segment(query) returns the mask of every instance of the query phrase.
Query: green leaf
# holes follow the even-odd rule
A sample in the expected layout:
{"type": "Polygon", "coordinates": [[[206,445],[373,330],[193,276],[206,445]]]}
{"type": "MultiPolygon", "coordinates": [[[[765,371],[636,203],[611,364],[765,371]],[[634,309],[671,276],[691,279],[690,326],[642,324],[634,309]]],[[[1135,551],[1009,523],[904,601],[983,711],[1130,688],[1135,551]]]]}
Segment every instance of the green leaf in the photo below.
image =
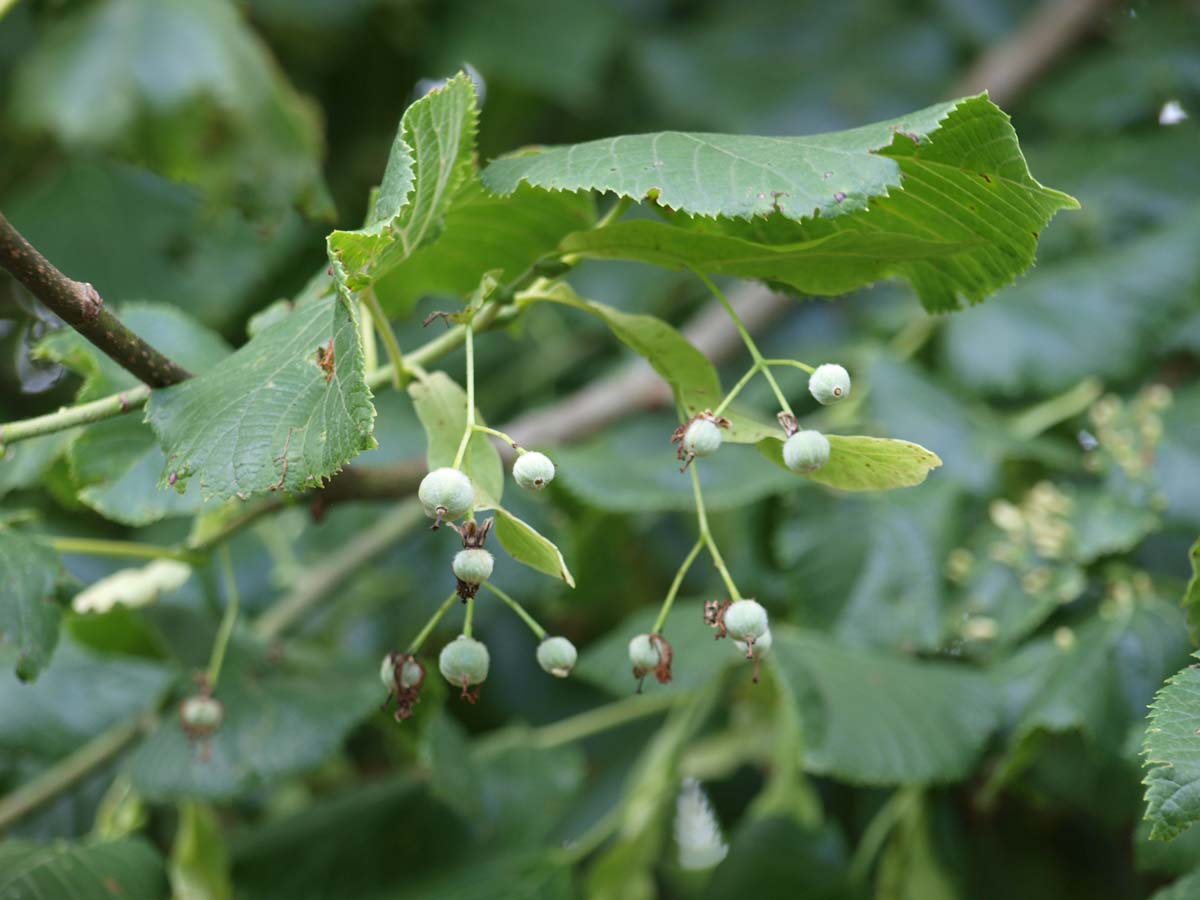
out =
{"type": "MultiPolygon", "coordinates": [[[[626,313],[605,304],[581,298],[566,283],[557,283],[546,290],[526,294],[521,297],[527,302],[548,301],[573,307],[589,313],[605,322],[620,341],[647,360],[659,375],[670,384],[689,415],[717,408],[724,397],[717,371],[706,357],[669,323],[651,315],[626,313]]],[[[778,432],[778,428],[760,423],[734,413],[728,413],[732,426],[723,432],[724,441],[736,443],[753,443],[778,432]]]]}
{"type": "Polygon", "coordinates": [[[169,874],[174,900],[230,900],[233,894],[229,870],[229,860],[220,822],[212,808],[203,804],[187,801],[179,804],[179,819],[169,866],[169,874]]]}
{"type": "Polygon", "coordinates": [[[781,815],[761,818],[746,816],[732,838],[728,858],[716,868],[702,900],[741,900],[748,897],[767,897],[784,885],[796,896],[809,900],[845,900],[848,894],[846,882],[847,866],[845,842],[831,824],[820,828],[806,827],[792,818],[781,815]]]}
{"type": "MultiPolygon", "coordinates": [[[[772,216],[766,227],[736,222],[699,223],[698,230],[766,244],[791,245],[828,240],[844,259],[817,267],[818,279],[810,284],[804,271],[794,273],[796,289],[817,293],[840,293],[889,275],[907,278],[930,310],[955,309],[964,299],[974,303],[1011,281],[1032,263],[1038,234],[1056,210],[1077,205],[1070,197],[1043,187],[1030,176],[1007,116],[983,96],[941,104],[897,119],[837,133],[800,138],[772,138],[670,132],[619,137],[494,161],[483,173],[484,184],[499,193],[511,193],[522,181],[551,190],[598,190],[655,203],[684,215],[752,220],[772,216]]],[[[640,259],[647,248],[646,231],[658,232],[657,262],[681,267],[693,263],[687,243],[674,236],[666,243],[666,225],[636,230],[624,258],[640,259]]],[[[747,261],[735,274],[791,283],[769,251],[756,273],[747,261]]],[[[720,241],[716,271],[732,245],[720,241]]],[[[741,247],[743,257],[759,251],[741,247]]]]}
{"type": "Polygon", "coordinates": [[[575,587],[575,582],[557,546],[525,522],[497,505],[496,509],[495,532],[496,538],[513,559],[549,576],[563,580],[570,587],[575,587]]]}
{"type": "Polygon", "coordinates": [[[1144,746],[1146,818],[1151,824],[1150,839],[1171,840],[1200,818],[1200,745],[1197,740],[1197,732],[1200,727],[1200,668],[1193,664],[1176,673],[1155,696],[1150,712],[1144,746]]]}
{"type": "Polygon", "coordinates": [[[1100,748],[1114,754],[1123,752],[1130,728],[1144,717],[1155,691],[1187,655],[1181,614],[1176,607],[1154,597],[1137,599],[1133,604],[1104,610],[1055,642],[1056,650],[1032,682],[1034,686],[1011,737],[1009,753],[992,775],[991,789],[1006,783],[1028,766],[1043,735],[1078,731],[1100,748]]]}
{"type": "MultiPolygon", "coordinates": [[[[466,392],[443,372],[434,372],[409,384],[408,391],[428,439],[427,462],[430,471],[452,465],[467,422],[466,392]]],[[[481,433],[471,434],[461,468],[471,479],[476,489],[475,508],[481,510],[497,507],[503,495],[504,483],[504,469],[499,454],[489,438],[481,433]]],[[[476,412],[476,422],[483,425],[483,418],[476,412]]]]}
{"type": "Polygon", "coordinates": [[[1150,900],[1190,900],[1200,894],[1200,871],[1196,871],[1176,881],[1167,887],[1160,890],[1151,896],[1150,900]]]}
{"type": "Polygon", "coordinates": [[[72,150],[112,149],[173,179],[192,182],[226,199],[276,212],[297,204],[313,214],[328,214],[330,204],[321,174],[323,143],[317,114],[291,85],[234,3],[225,0],[197,5],[185,0],[110,0],[70,11],[49,23],[43,38],[32,45],[15,76],[11,110],[17,127],[36,133],[48,132],[72,150]]]}
{"type": "Polygon", "coordinates": [[[177,715],[167,714],[128,761],[129,771],[136,789],[151,800],[187,798],[213,800],[227,799],[317,765],[337,750],[347,732],[378,707],[381,697],[373,666],[327,663],[317,668],[275,661],[238,644],[230,649],[214,696],[224,705],[225,719],[215,734],[198,744],[185,735],[177,715]]]}
{"type": "Polygon", "coordinates": [[[968,775],[997,721],[998,697],[985,676],[962,665],[911,660],[870,651],[839,647],[822,634],[780,624],[773,625],[774,643],[770,656],[795,694],[805,735],[804,760],[806,771],[860,784],[925,784],[957,781],[968,775]]]}
{"type": "Polygon", "coordinates": [[[1193,644],[1200,644],[1200,537],[1188,551],[1192,569],[1192,575],[1188,582],[1183,598],[1182,603],[1187,620],[1189,632],[1193,644]]]}
{"type": "Polygon", "coordinates": [[[139,838],[127,840],[84,845],[61,842],[45,845],[12,838],[0,847],[0,896],[15,900],[161,900],[166,894],[166,883],[161,860],[148,842],[139,838]]]}
{"type": "MultiPolygon", "coordinates": [[[[937,455],[917,444],[902,440],[860,436],[827,435],[831,448],[829,461],[818,470],[800,476],[827,486],[847,491],[876,491],[915,486],[922,483],[931,469],[939,467],[943,462],[937,455]]],[[[758,441],[760,453],[785,470],[782,453],[783,443],[780,439],[772,437],[758,441]]]]}
{"type": "Polygon", "coordinates": [[[161,663],[110,653],[98,653],[69,638],[64,638],[51,663],[33,685],[23,684],[7,676],[0,680],[0,707],[6,711],[0,724],[0,748],[13,753],[26,752],[48,759],[64,756],[115,724],[129,719],[152,707],[169,685],[172,676],[161,663]]]}
{"type": "Polygon", "coordinates": [[[55,601],[56,585],[62,568],[57,553],[44,544],[31,539],[7,527],[0,527],[0,639],[16,651],[15,669],[20,680],[33,680],[47,664],[57,643],[61,610],[55,601]]]}
{"type": "Polygon", "coordinates": [[[876,900],[957,900],[959,895],[943,861],[939,858],[934,838],[932,817],[925,797],[915,792],[906,792],[891,799],[891,803],[902,802],[905,807],[893,829],[888,844],[879,860],[875,895],[876,900]]]}
{"type": "Polygon", "coordinates": [[[498,197],[485,191],[477,180],[472,180],[456,195],[447,210],[442,231],[432,243],[419,247],[378,281],[374,290],[385,310],[395,316],[407,316],[423,296],[435,295],[459,298],[472,292],[485,272],[500,270],[508,280],[514,279],[556,247],[564,236],[573,231],[590,228],[596,215],[591,196],[542,192],[524,185],[509,197],[498,197]]]}
{"type": "MultiPolygon", "coordinates": [[[[661,416],[641,416],[608,428],[586,442],[558,447],[556,483],[590,506],[608,511],[634,513],[663,510],[694,511],[695,500],[690,477],[679,472],[679,463],[669,439],[673,423],[661,416]]],[[[734,509],[775,494],[795,490],[798,485],[792,473],[766,464],[751,448],[724,448],[713,456],[695,462],[703,487],[705,507],[711,512],[734,509]]]]}
{"type": "Polygon", "coordinates": [[[158,436],[168,459],[159,483],[182,487],[192,475],[198,475],[202,497],[222,499],[278,490],[293,492],[312,487],[333,474],[358,453],[375,446],[371,433],[374,414],[370,390],[366,384],[356,305],[336,298],[325,298],[300,307],[253,338],[215,370],[153,393],[145,416],[158,436]],[[320,361],[332,339],[333,371],[324,372],[320,361]]]}
{"type": "MultiPolygon", "coordinates": [[[[67,457],[74,480],[79,487],[79,500],[108,519],[139,527],[169,516],[193,514],[203,502],[198,493],[187,495],[159,487],[159,478],[167,461],[151,430],[132,416],[95,423],[77,434],[69,447],[67,457]]],[[[164,305],[131,304],[121,308],[117,314],[136,333],[196,375],[209,371],[226,359],[231,350],[222,338],[177,309],[164,305]]],[[[84,402],[136,386],[138,381],[75,331],[65,329],[49,336],[39,346],[39,354],[63,363],[85,378],[76,399],[84,402]]]]}
{"type": "Polygon", "coordinates": [[[475,90],[467,75],[460,73],[413,104],[404,113],[392,147],[385,173],[368,224],[357,231],[333,231],[326,244],[336,280],[345,291],[354,292],[374,282],[435,237],[456,193],[466,184],[472,173],[477,114],[475,90]]]}
{"type": "Polygon", "coordinates": [[[549,854],[543,851],[530,853],[506,853],[480,860],[471,859],[415,881],[404,877],[404,887],[372,894],[370,900],[491,900],[497,896],[497,887],[501,885],[505,895],[533,900],[562,900],[573,896],[570,868],[559,854],[549,854]]]}

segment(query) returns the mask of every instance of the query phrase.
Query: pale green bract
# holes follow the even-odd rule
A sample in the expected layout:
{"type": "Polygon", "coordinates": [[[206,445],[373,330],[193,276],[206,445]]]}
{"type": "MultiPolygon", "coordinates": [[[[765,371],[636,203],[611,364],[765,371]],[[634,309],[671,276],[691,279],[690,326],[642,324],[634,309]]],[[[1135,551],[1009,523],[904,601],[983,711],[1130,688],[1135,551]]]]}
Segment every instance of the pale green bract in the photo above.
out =
{"type": "Polygon", "coordinates": [[[561,245],[564,252],[601,258],[637,259],[673,268],[696,268],[710,273],[759,278],[812,294],[837,295],[888,276],[910,280],[926,307],[940,312],[978,301],[1013,280],[1032,263],[1039,232],[1057,210],[1079,205],[1070,196],[1045,188],[1031,177],[1007,116],[983,95],[940,104],[893,120],[840,132],[806,137],[761,137],[671,132],[617,137],[493,161],[482,174],[486,187],[508,194],[524,183],[550,190],[611,192],[640,201],[649,199],[668,213],[669,222],[631,221],[568,236],[561,245]]]}

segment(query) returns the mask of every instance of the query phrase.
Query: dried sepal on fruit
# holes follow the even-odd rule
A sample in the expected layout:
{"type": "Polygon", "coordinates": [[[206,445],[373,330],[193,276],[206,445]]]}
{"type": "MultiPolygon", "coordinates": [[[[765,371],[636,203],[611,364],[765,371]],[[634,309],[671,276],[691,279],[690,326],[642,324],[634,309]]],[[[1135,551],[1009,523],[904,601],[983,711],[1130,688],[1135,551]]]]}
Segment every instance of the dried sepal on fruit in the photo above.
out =
{"type": "Polygon", "coordinates": [[[667,684],[672,680],[671,668],[673,657],[673,650],[670,644],[658,633],[636,635],[631,641],[628,649],[634,677],[639,680],[638,690],[641,691],[641,683],[647,674],[653,673],[658,683],[667,684]]]}
{"type": "Polygon", "coordinates": [[[457,553],[452,563],[452,570],[456,578],[458,595],[465,600],[475,596],[481,584],[489,579],[494,567],[494,558],[490,552],[483,548],[494,521],[490,517],[481,524],[471,520],[460,526],[450,523],[450,525],[462,538],[463,549],[457,553]]]}
{"type": "Polygon", "coordinates": [[[695,458],[712,455],[720,448],[722,441],[721,429],[729,429],[731,422],[723,416],[715,416],[711,410],[705,410],[689,419],[675,429],[671,437],[671,442],[677,445],[677,459],[684,463],[680,470],[685,471],[695,458]]]}
{"type": "Polygon", "coordinates": [[[385,710],[390,700],[395,702],[395,720],[400,721],[411,718],[413,706],[419,702],[419,695],[425,679],[426,671],[424,665],[413,655],[390,651],[382,660],[380,672],[381,680],[389,692],[384,704],[385,710]]]}

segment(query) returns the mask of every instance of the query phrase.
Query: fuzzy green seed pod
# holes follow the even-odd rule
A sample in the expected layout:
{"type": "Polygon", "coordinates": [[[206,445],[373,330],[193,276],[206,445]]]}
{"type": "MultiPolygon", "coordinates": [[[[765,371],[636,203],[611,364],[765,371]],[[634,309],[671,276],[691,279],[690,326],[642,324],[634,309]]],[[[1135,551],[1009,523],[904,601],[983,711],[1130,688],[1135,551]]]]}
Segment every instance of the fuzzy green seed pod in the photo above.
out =
{"type": "Polygon", "coordinates": [[[827,463],[830,455],[830,445],[828,440],[822,433],[812,430],[798,431],[786,440],[783,447],[783,460],[788,469],[798,473],[809,473],[817,470],[827,463]]]}
{"type": "Polygon", "coordinates": [[[723,621],[727,634],[736,641],[757,641],[768,629],[768,616],[766,611],[758,602],[748,599],[742,599],[731,604],[724,612],[723,621]]]}
{"type": "Polygon", "coordinates": [[[631,639],[628,649],[629,657],[635,671],[647,672],[653,670],[659,665],[660,655],[649,634],[640,634],[631,639]]]}
{"type": "Polygon", "coordinates": [[[816,368],[809,380],[809,390],[813,397],[823,405],[829,405],[837,403],[845,399],[850,394],[851,384],[849,375],[845,368],[836,364],[823,364],[816,368]]]}
{"type": "Polygon", "coordinates": [[[461,687],[466,692],[467,687],[482,683],[486,678],[489,670],[490,656],[486,646],[481,642],[465,635],[461,635],[443,648],[439,656],[439,669],[448,682],[457,687],[461,687]]]}
{"type": "Polygon", "coordinates": [[[450,467],[442,467],[427,474],[419,485],[418,494],[427,516],[437,519],[452,520],[460,517],[470,511],[474,503],[474,489],[468,476],[461,471],[450,467]]]}
{"type": "Polygon", "coordinates": [[[494,565],[494,556],[488,551],[481,548],[470,548],[459,551],[453,560],[452,569],[455,576],[464,583],[470,585],[478,585],[490,578],[494,565]]]}
{"type": "Polygon", "coordinates": [[[689,425],[683,438],[682,447],[685,452],[696,457],[707,457],[717,452],[722,443],[721,431],[717,424],[710,419],[698,418],[689,425]]]}
{"type": "Polygon", "coordinates": [[[224,719],[224,709],[222,704],[213,697],[200,695],[185,698],[180,705],[180,717],[183,728],[191,735],[207,735],[216,731],[224,719]]]}
{"type": "Polygon", "coordinates": [[[555,467],[553,463],[546,455],[536,451],[532,451],[520,455],[514,463],[512,471],[514,478],[522,488],[539,491],[552,481],[555,476],[555,467]]]}
{"type": "Polygon", "coordinates": [[[577,660],[577,649],[566,637],[556,636],[547,638],[540,643],[536,651],[536,658],[541,668],[548,673],[560,678],[565,678],[570,674],[577,660]]]}
{"type": "Polygon", "coordinates": [[[759,659],[766,655],[772,645],[772,635],[769,626],[759,637],[754,640],[752,645],[747,642],[735,639],[734,645],[743,657],[753,656],[754,658],[759,659]]]}

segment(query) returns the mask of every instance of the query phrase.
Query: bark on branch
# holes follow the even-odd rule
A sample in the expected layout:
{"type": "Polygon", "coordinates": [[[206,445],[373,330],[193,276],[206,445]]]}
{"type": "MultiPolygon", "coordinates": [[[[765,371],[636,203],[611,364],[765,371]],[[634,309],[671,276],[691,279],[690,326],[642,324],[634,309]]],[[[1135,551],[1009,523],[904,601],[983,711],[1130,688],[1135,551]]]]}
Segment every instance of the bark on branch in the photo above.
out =
{"type": "Polygon", "coordinates": [[[167,386],[190,378],[190,373],[155,349],[135,334],[107,309],[98,293],[90,283],[78,282],[65,275],[36,250],[4,216],[0,213],[0,266],[7,270],[42,303],[122,367],[151,387],[167,386]]]}

